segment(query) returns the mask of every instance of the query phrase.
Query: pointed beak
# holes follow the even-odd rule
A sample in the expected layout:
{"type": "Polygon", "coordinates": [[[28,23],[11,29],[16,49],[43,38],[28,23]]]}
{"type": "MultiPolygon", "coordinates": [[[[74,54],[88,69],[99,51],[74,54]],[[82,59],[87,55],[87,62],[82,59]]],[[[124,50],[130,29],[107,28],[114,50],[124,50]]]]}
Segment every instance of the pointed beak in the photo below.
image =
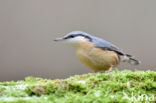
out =
{"type": "Polygon", "coordinates": [[[66,39],[64,38],[58,38],[54,39],[54,41],[62,41],[66,39]]]}

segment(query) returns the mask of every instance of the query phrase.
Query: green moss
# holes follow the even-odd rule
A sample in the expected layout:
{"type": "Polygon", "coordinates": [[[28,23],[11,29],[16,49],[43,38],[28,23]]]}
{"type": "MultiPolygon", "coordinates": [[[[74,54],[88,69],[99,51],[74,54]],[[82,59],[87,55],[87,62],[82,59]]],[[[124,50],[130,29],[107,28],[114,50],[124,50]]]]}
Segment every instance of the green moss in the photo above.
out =
{"type": "Polygon", "coordinates": [[[23,81],[12,82],[1,82],[0,85],[0,103],[54,103],[105,103],[136,103],[134,102],[141,103],[147,102],[151,103],[156,102],[156,72],[152,71],[136,71],[134,72],[126,70],[122,71],[115,70],[115,71],[108,73],[89,73],[89,74],[73,76],[69,78],[65,79],[60,79],[52,80],[44,79],[40,78],[28,77],[23,81]]]}

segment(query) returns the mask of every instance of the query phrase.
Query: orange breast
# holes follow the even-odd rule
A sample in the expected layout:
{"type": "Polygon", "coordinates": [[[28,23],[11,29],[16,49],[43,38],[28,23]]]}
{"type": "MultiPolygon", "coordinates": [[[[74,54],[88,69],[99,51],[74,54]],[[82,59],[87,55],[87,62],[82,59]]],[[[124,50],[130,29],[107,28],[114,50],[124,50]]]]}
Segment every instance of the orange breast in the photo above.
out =
{"type": "Polygon", "coordinates": [[[118,65],[119,61],[118,54],[113,51],[103,50],[99,48],[95,48],[93,43],[90,42],[89,44],[87,40],[82,41],[84,42],[79,43],[76,47],[76,53],[81,62],[87,66],[88,67],[95,71],[100,71],[104,70],[102,71],[108,70],[113,67],[118,65]]]}

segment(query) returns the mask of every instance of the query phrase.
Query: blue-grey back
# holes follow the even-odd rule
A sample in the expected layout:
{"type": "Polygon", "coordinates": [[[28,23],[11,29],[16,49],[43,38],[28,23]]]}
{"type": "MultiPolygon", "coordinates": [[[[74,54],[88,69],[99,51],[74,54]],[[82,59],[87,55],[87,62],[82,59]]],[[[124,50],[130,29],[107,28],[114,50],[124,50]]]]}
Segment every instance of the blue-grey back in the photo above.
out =
{"type": "Polygon", "coordinates": [[[93,36],[92,37],[91,35],[92,41],[95,45],[97,47],[102,49],[111,50],[116,52],[121,55],[125,55],[124,54],[118,47],[111,43],[103,39],[93,36]]]}

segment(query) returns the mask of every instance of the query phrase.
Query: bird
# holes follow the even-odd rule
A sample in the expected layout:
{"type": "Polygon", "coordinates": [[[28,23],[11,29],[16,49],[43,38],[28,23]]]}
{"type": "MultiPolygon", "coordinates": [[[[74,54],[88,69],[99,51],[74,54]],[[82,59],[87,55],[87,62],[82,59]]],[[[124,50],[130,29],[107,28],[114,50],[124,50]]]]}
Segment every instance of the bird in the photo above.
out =
{"type": "Polygon", "coordinates": [[[140,61],[136,59],[131,55],[125,53],[119,48],[115,45],[101,38],[94,36],[91,35],[85,32],[81,31],[73,31],[63,36],[64,37],[54,39],[54,41],[60,41],[65,42],[70,44],[75,48],[77,57],[78,57],[81,62],[86,66],[95,72],[111,71],[121,63],[119,62],[125,62],[129,63],[133,65],[137,65],[140,64],[140,61]]]}

